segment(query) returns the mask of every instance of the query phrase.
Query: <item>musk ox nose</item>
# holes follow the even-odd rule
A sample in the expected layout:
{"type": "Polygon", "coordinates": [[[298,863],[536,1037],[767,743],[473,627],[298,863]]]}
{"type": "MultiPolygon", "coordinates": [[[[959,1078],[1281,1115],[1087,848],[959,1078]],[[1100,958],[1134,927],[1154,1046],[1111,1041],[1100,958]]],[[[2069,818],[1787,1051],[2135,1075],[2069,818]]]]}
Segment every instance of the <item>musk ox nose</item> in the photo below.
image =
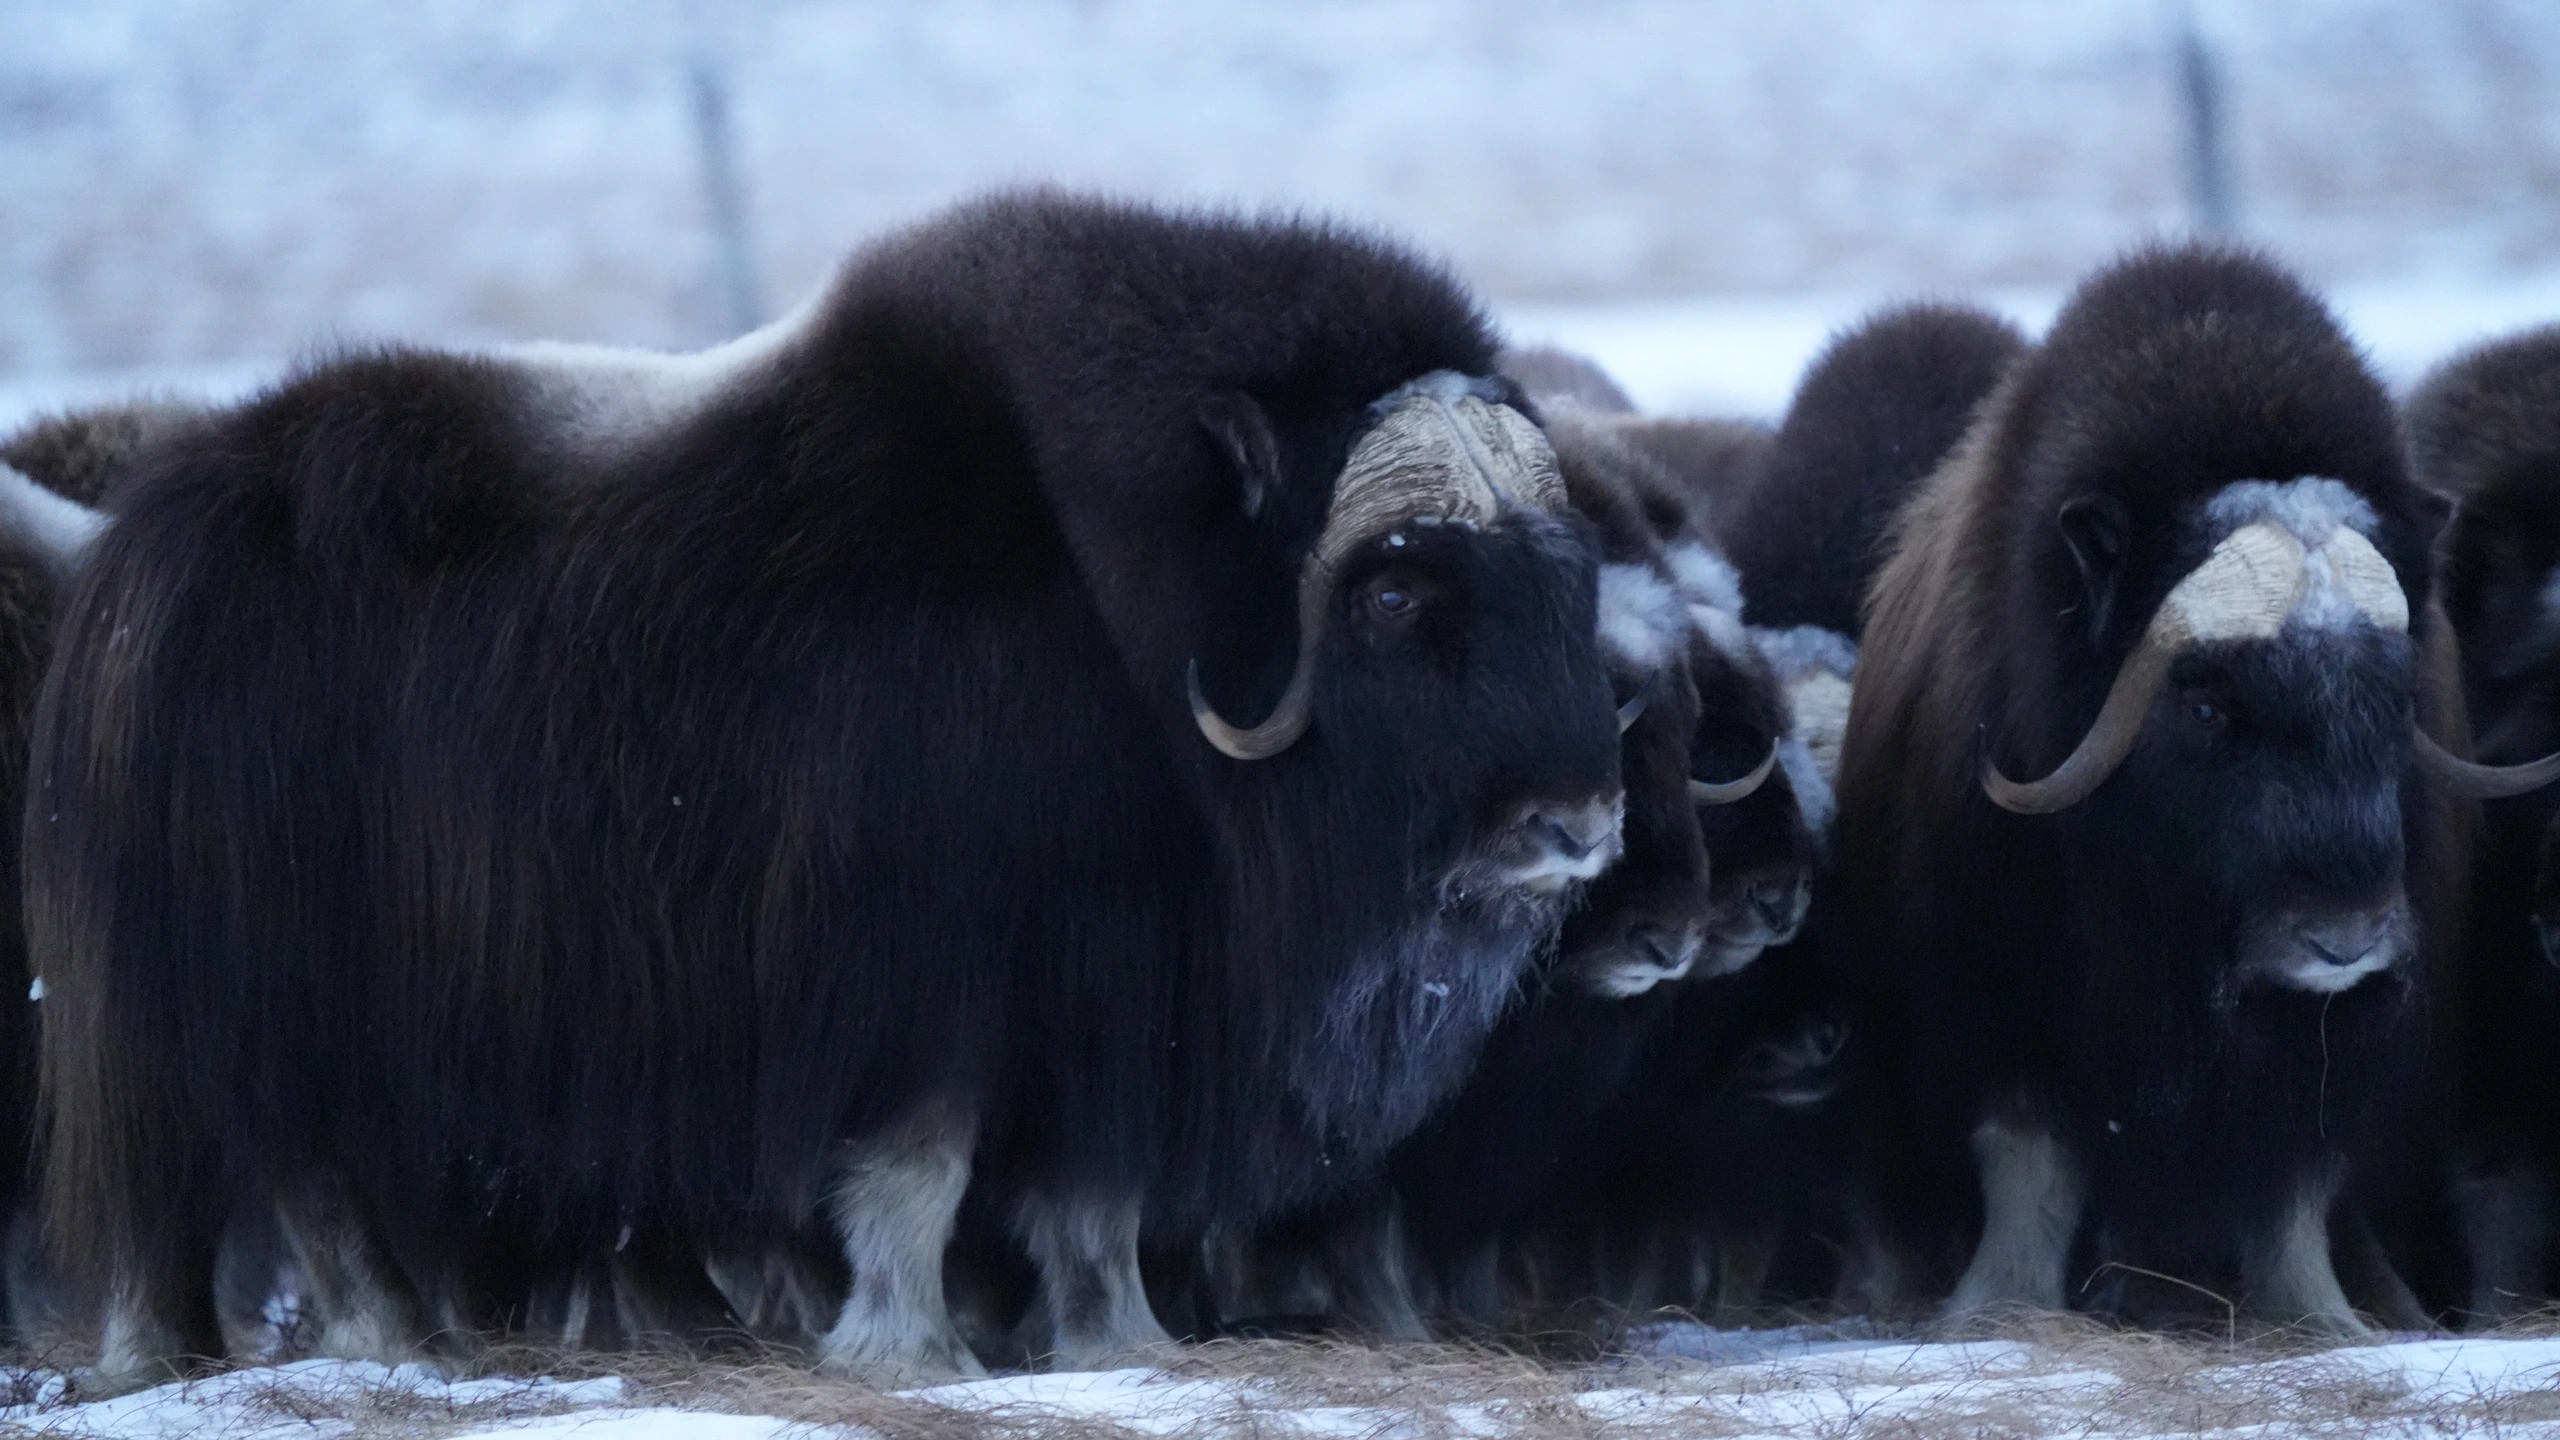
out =
{"type": "Polygon", "coordinates": [[[2297,931],[2297,940],[2314,958],[2334,966],[2350,966],[2361,963],[2379,946],[2387,942],[2390,926],[2388,917],[2367,912],[2349,915],[2303,925],[2297,931]]]}
{"type": "Polygon", "coordinates": [[[1594,993],[1607,998],[1626,998],[1641,994],[1661,983],[1678,980],[1690,973],[1705,942],[1699,927],[1670,928],[1647,921],[1631,926],[1618,944],[1608,947],[1597,959],[1579,966],[1582,983],[1594,993]]]}
{"type": "Polygon", "coordinates": [[[2254,968],[2280,985],[2315,993],[2332,994],[2348,989],[2369,976],[2390,969],[2406,957],[2415,942],[2415,927],[2408,906],[2396,894],[2389,903],[2344,909],[2295,910],[2273,917],[2259,933],[2266,938],[2253,948],[2260,957],[2254,968]]]}
{"type": "Polygon", "coordinates": [[[1792,936],[1804,916],[1809,900],[1808,888],[1801,882],[1772,877],[1754,878],[1748,890],[1748,899],[1752,908],[1766,926],[1773,943],[1781,943],[1792,936]]]}
{"type": "Polygon", "coordinates": [[[1570,883],[1596,877],[1616,859],[1620,849],[1624,807],[1623,794],[1579,800],[1530,802],[1517,812],[1510,828],[1521,854],[1508,879],[1515,884],[1540,892],[1557,890],[1570,883]]]}

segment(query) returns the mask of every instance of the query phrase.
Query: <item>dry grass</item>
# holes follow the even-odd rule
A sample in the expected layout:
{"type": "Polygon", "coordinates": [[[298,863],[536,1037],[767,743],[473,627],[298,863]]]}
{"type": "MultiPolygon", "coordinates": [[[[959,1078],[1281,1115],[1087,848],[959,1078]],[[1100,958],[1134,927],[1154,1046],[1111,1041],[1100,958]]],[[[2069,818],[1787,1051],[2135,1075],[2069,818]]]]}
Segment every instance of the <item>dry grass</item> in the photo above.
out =
{"type": "MultiPolygon", "coordinates": [[[[483,1378],[452,1385],[243,1370],[194,1384],[219,1422],[206,1435],[348,1435],[357,1440],[425,1440],[609,1403],[592,1388],[505,1377],[619,1378],[620,1405],[772,1417],[816,1431],[852,1431],[894,1440],[1127,1440],[1140,1436],[1294,1436],[1322,1432],[1431,1440],[1501,1436],[1554,1440],[1604,1436],[1722,1437],[1772,1433],[1819,1437],[2181,1436],[2250,1431],[2315,1435],[2491,1433],[2560,1422],[2560,1390],[2549,1375],[2473,1387],[2424,1385],[2303,1336],[2278,1333],[2174,1335],[2116,1329],[2075,1317],[2035,1314],[1980,1328],[1972,1345],[1918,1347],[1946,1336],[1909,1328],[1868,1347],[1723,1364],[1648,1356],[1640,1348],[1657,1316],[1589,1317],[1505,1342],[1378,1346],[1336,1339],[1224,1341],[1131,1357],[1145,1378],[1050,1379],[995,1400],[961,1389],[898,1393],[818,1373],[793,1352],[569,1354],[498,1344],[469,1367],[483,1378]]],[[[64,1437],[89,1433],[81,1409],[37,1393],[23,1370],[3,1432],[64,1437]]],[[[2544,1313],[2500,1330],[2499,1339],[2560,1336],[2560,1313],[2544,1313]]]]}

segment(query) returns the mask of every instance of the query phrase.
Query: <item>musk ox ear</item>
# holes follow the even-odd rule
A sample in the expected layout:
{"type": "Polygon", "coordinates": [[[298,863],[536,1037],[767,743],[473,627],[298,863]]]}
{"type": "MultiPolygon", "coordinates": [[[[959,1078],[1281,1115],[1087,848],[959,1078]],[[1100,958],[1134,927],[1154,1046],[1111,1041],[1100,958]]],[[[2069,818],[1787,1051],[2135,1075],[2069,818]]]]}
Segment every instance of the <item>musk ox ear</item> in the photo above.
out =
{"type": "Polygon", "coordinates": [[[1241,507],[1247,519],[1256,519],[1281,479],[1278,441],[1267,412],[1251,396],[1240,390],[1217,391],[1201,401],[1197,411],[1201,424],[1219,444],[1241,479],[1241,507]]]}
{"type": "Polygon", "coordinates": [[[2077,498],[2063,505],[2056,520],[2072,553],[2082,581],[2090,636],[2102,635],[2106,625],[2115,581],[2122,567],[2130,532],[2129,518],[2122,502],[2110,496],[2077,498]]]}

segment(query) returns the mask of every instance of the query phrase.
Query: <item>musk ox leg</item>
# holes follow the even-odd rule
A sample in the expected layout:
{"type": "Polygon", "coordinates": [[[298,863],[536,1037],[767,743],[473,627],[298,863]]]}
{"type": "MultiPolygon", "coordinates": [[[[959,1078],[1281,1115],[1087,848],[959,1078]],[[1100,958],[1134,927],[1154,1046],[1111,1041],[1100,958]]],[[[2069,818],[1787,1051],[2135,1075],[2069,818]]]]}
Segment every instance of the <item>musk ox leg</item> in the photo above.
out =
{"type": "Polygon", "coordinates": [[[796,1234],[787,1241],[753,1252],[716,1254],[706,1262],[706,1272],[749,1333],[769,1341],[807,1348],[834,1322],[839,1306],[836,1292],[843,1288],[832,1272],[839,1261],[831,1238],[812,1233],[796,1234]]]}
{"type": "Polygon", "coordinates": [[[1332,1283],[1334,1312],[1348,1325],[1375,1339],[1406,1341],[1430,1338],[1414,1299],[1411,1270],[1398,1203],[1393,1193],[1381,1187],[1374,1195],[1366,1196],[1346,1207],[1324,1238],[1325,1261],[1332,1283]]]}
{"type": "Polygon", "coordinates": [[[2004,1304],[2062,1309],[2070,1247],[2083,1207],[2083,1189],[2076,1162],[2049,1128],[2026,1116],[2010,1113],[1984,1120],[1970,1136],[1984,1200],[1984,1228],[1972,1258],[1944,1309],[1943,1319],[1963,1320],[2004,1304]]]}
{"type": "Polygon", "coordinates": [[[1720,1227],[1716,1239],[1715,1293],[1714,1312],[1718,1324],[1739,1325],[1758,1313],[1781,1238],[1776,1223],[1757,1222],[1720,1227]]]}
{"type": "Polygon", "coordinates": [[[1136,1196],[1112,1200],[1064,1199],[1034,1193],[1017,1209],[1015,1227],[1039,1274],[1038,1290],[1021,1332],[1027,1352],[1059,1370],[1091,1369],[1136,1351],[1172,1343],[1148,1304],[1138,1260],[1141,1206],[1136,1196]]]}
{"type": "Polygon", "coordinates": [[[713,1280],[700,1248],[657,1226],[623,1232],[608,1267],[609,1290],[625,1342],[644,1346],[669,1344],[732,1345],[745,1337],[747,1328],[713,1280]]]}
{"type": "MultiPolygon", "coordinates": [[[[1488,1239],[1472,1247],[1447,1270],[1442,1283],[1442,1306],[1451,1317],[1487,1331],[1498,1326],[1502,1318],[1501,1255],[1499,1240],[1488,1239]]],[[[1600,1269],[1596,1263],[1591,1268],[1595,1277],[1600,1269]]],[[[1593,1240],[1595,1262],[1598,1241],[1593,1240]]],[[[1597,1289],[1596,1282],[1585,1289],[1597,1289]]]]}
{"type": "Polygon", "coordinates": [[[942,1263],[968,1183],[975,1140],[975,1118],[945,1103],[925,1105],[897,1126],[846,1147],[829,1201],[830,1214],[851,1273],[850,1290],[834,1325],[819,1343],[822,1367],[899,1384],[985,1374],[954,1324],[944,1296],[942,1263]]]}
{"type": "Polygon", "coordinates": [[[2472,1279],[2469,1306],[2475,1324],[2497,1324],[2523,1316],[2546,1302],[2545,1277],[2552,1243],[2553,1207],[2548,1179],[2536,1170],[2517,1167],[2490,1174],[2474,1173],[2457,1181],[2455,1192],[2472,1279]]]}
{"type": "Polygon", "coordinates": [[[397,1365],[428,1359],[434,1326],[425,1307],[405,1275],[390,1260],[375,1233],[339,1186],[315,1179],[280,1197],[275,1218],[304,1281],[304,1310],[317,1325],[312,1351],[317,1356],[397,1365]]]}
{"type": "Polygon", "coordinates": [[[2322,1176],[2303,1185],[2273,1224],[2243,1245],[2242,1274],[2251,1312],[2264,1320],[2347,1338],[2367,1338],[2375,1333],[2355,1312],[2337,1278],[2330,1252],[2329,1213],[2337,1185],[2334,1177],[2322,1176]]]}
{"type": "Polygon", "coordinates": [[[216,1239],[209,1227],[192,1227],[159,1255],[162,1264],[121,1263],[105,1306],[99,1361],[79,1386],[81,1399],[101,1398],[185,1378],[225,1359],[224,1343],[211,1282],[218,1259],[216,1239]]]}

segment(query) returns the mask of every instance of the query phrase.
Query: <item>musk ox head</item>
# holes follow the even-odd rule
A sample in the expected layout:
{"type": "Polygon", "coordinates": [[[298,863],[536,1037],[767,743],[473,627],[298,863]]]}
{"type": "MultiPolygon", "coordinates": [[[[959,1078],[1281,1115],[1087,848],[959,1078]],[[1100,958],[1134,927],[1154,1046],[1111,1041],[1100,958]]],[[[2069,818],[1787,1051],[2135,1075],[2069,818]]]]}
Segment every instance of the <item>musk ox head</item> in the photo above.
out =
{"type": "Polygon", "coordinates": [[[2231,954],[2237,980],[2331,995],[2396,967],[2416,946],[2407,850],[2426,794],[2478,797],[2518,793],[2560,775],[2560,757],[2516,767],[2482,767],[2446,752],[2420,723],[2449,724],[2443,617],[2429,614],[2431,509],[2408,475],[2390,402],[2317,300],[2256,256],[2198,248],[2146,252],[2092,281],[2063,313],[2044,348],[2014,369],[1944,473],[1987,475],[1983,497],[2011,489],[2013,512],[1958,514],[1964,489],[1934,483],[1904,513],[1903,526],[1946,525],[2006,551],[1986,572],[1942,572],[1941,585],[1986,598],[2012,638],[1982,689],[1980,788],[1995,806],[2020,815],[2063,815],[2058,838],[2075,875],[2112,875],[2111,927],[2154,913],[2154,930],[2231,954]],[[2022,745],[2045,757],[2042,777],[2021,784],[2001,756],[2022,745]]]}
{"type": "MultiPolygon", "coordinates": [[[[1575,544],[1563,527],[1566,499],[1554,452],[1539,428],[1510,403],[1503,385],[1443,371],[1413,381],[1378,402],[1335,487],[1323,530],[1302,563],[1297,584],[1298,649],[1285,690],[1268,716],[1248,729],[1227,722],[1204,696],[1196,660],[1185,675],[1190,708],[1204,739],[1234,760],[1263,761],[1286,751],[1305,735],[1315,715],[1318,667],[1337,613],[1348,609],[1351,622],[1340,641],[1374,663],[1406,641],[1413,660],[1426,658],[1432,638],[1455,643],[1453,612],[1472,608],[1480,618],[1504,618],[1485,592],[1490,557],[1470,537],[1508,532],[1530,551],[1533,563],[1569,558],[1575,544]]],[[[1614,792],[1525,796],[1492,830],[1468,869],[1445,882],[1459,889],[1519,889],[1547,897],[1603,872],[1618,854],[1622,798],[1614,792]]],[[[1591,698],[1590,672],[1549,675],[1565,705],[1591,698]]],[[[1546,598],[1544,584],[1522,583],[1522,597],[1546,598]]],[[[1603,781],[1576,792],[1617,788],[1603,781]]]]}
{"type": "MultiPolygon", "coordinates": [[[[2477,797],[2521,793],[2560,775],[2560,756],[2509,768],[2482,766],[2450,756],[2415,723],[2418,664],[2408,593],[2373,541],[2381,522],[2365,499],[2333,478],[2230,483],[2185,520],[2184,549],[2205,553],[2173,583],[2117,671],[2098,716],[2063,763],[2040,782],[2015,783],[1986,755],[1982,786],[1996,805],[2019,814],[2049,814],[2083,802],[2124,765],[2149,730],[2161,737],[2139,785],[2155,808],[2211,819],[2210,829],[2182,838],[2185,823],[2161,821],[2161,841],[2218,847],[2229,859],[2232,892],[2250,898],[2237,957],[2243,974],[2294,989],[2333,994],[2398,964],[2414,947],[2417,929],[2402,887],[2401,781],[2413,761],[2453,792],[2477,797]]],[[[2075,555],[2092,576],[2114,567],[2122,531],[2104,506],[2065,513],[2075,555]]]]}
{"type": "MultiPolygon", "coordinates": [[[[1233,776],[1312,807],[1319,829],[1301,839],[1331,852],[1266,856],[1261,863],[1302,867],[1293,902],[1342,907],[1391,885],[1411,897],[1395,927],[1357,937],[1289,1064],[1291,1081],[1335,1159],[1357,1159],[1410,1130],[1455,1080],[1585,887],[1619,858],[1624,807],[1618,760],[1623,715],[1598,643],[1599,556],[1588,526],[1571,513],[1552,447],[1505,383],[1438,371],[1377,400],[1349,445],[1315,537],[1295,567],[1296,650],[1277,698],[1255,723],[1239,724],[1211,698],[1219,664],[1188,666],[1187,697],[1200,738],[1241,766],[1233,776]],[[1392,874],[1349,873],[1391,860],[1408,868],[1392,874]]],[[[1245,479],[1246,508],[1283,491],[1293,441],[1255,401],[1228,394],[1203,413],[1245,479]]]]}

